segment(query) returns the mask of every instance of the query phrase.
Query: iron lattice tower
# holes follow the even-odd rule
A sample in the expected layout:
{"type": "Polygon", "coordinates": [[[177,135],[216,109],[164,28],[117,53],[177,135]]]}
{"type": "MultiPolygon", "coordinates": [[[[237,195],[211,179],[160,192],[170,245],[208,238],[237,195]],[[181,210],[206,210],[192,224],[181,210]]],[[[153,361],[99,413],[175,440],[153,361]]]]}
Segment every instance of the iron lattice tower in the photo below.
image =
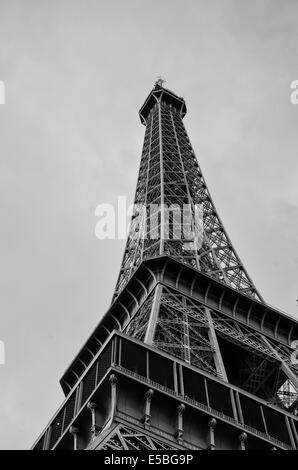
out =
{"type": "Polygon", "coordinates": [[[262,300],[233,247],[216,210],[183,123],[183,119],[186,113],[186,106],[184,100],[165,88],[158,81],[139,112],[141,121],[146,127],[144,143],[134,203],[135,208],[118,281],[115,296],[121,291],[135,270],[143,260],[160,255],[169,255],[205,273],[250,296],[262,300]],[[183,217],[183,208],[190,211],[190,217],[185,217],[191,226],[187,227],[183,217]],[[175,235],[173,227],[183,223],[184,231],[175,235]],[[197,219],[200,214],[194,208],[201,209],[202,225],[197,219]]]}
{"type": "Polygon", "coordinates": [[[296,449],[298,445],[298,426],[297,409],[298,375],[297,358],[293,348],[298,345],[298,322],[264,303],[236,253],[217,213],[183,124],[186,108],[184,100],[165,88],[159,79],[140,110],[141,121],[146,127],[145,137],[135,197],[134,211],[120,272],[111,306],[62,377],[61,384],[66,396],[65,401],[34,445],[33,449],[242,449],[296,449]]]}

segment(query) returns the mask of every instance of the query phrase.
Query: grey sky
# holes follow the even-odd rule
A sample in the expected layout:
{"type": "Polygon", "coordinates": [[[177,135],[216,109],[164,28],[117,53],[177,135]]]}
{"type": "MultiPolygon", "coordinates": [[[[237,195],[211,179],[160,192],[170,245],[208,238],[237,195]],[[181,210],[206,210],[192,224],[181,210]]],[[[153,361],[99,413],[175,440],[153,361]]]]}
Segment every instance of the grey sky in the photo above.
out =
{"type": "Polygon", "coordinates": [[[6,365],[0,365],[0,447],[4,449],[29,448],[63,400],[58,380],[110,303],[124,248],[124,241],[98,241],[94,235],[96,206],[103,202],[116,202],[118,194],[133,197],[145,128],[139,123],[138,110],[159,74],[167,80],[166,86],[185,98],[188,109],[185,124],[219,213],[239,255],[260,292],[268,302],[297,317],[298,278],[298,158],[298,106],[290,103],[290,83],[298,77],[297,55],[298,33],[298,3],[294,0],[175,1],[25,0],[0,0],[0,79],[6,83],[6,104],[0,106],[0,205],[1,209],[0,280],[0,339],[6,343],[6,365]]]}

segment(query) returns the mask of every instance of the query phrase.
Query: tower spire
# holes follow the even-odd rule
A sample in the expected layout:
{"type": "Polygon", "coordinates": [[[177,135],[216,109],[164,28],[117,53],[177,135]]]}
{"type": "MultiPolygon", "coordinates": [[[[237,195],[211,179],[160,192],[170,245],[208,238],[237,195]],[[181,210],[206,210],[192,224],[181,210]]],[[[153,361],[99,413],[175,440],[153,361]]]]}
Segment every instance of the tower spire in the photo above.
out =
{"type": "Polygon", "coordinates": [[[143,260],[163,254],[173,257],[249,296],[262,301],[261,297],[237,254],[217,212],[183,123],[186,112],[185,100],[163,86],[164,80],[159,77],[139,112],[141,121],[146,127],[143,149],[134,203],[134,213],[114,297],[114,300],[143,260]]]}
{"type": "Polygon", "coordinates": [[[155,87],[160,87],[162,88],[164,83],[166,82],[165,78],[164,80],[160,75],[155,82],[155,87]]]}

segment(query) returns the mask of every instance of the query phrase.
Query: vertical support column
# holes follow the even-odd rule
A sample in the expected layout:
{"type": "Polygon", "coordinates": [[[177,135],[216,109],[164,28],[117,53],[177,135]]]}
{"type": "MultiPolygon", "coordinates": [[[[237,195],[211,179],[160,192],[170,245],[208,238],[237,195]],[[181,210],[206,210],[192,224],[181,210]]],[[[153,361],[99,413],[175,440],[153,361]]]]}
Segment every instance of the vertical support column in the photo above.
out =
{"type": "MultiPolygon", "coordinates": [[[[184,361],[190,364],[191,363],[190,350],[190,344],[189,329],[188,314],[185,312],[183,312],[183,336],[184,356],[184,361]]],[[[186,305],[186,300],[187,299],[183,298],[183,303],[185,307],[186,305]]]]}
{"type": "Polygon", "coordinates": [[[145,394],[145,403],[144,414],[142,420],[143,423],[145,428],[148,429],[150,428],[151,412],[151,401],[154,394],[154,392],[152,389],[148,389],[146,393],[145,394]]]}
{"type": "Polygon", "coordinates": [[[71,426],[69,430],[70,434],[74,435],[73,436],[73,450],[78,450],[78,437],[79,429],[77,427],[73,426],[71,426]]]}
{"type": "Polygon", "coordinates": [[[248,437],[246,433],[244,432],[239,435],[240,446],[240,450],[246,450],[246,444],[245,444],[247,440],[248,437]]]}
{"type": "Polygon", "coordinates": [[[116,362],[116,358],[117,350],[116,342],[118,338],[116,337],[115,337],[112,342],[111,353],[111,365],[114,366],[116,362]]]}
{"type": "Polygon", "coordinates": [[[183,413],[184,413],[186,408],[184,404],[180,404],[177,408],[177,428],[175,436],[177,440],[178,444],[180,444],[180,446],[183,442],[183,432],[184,434],[183,425],[183,413]]]}
{"type": "Polygon", "coordinates": [[[198,253],[200,247],[198,246],[197,239],[197,235],[196,231],[197,229],[195,216],[195,212],[193,203],[189,188],[189,185],[186,176],[186,172],[179,141],[173,116],[173,112],[171,110],[170,112],[172,125],[175,136],[176,143],[179,155],[181,166],[183,170],[183,175],[185,186],[187,189],[188,200],[188,204],[190,205],[192,213],[193,224],[194,236],[193,240],[194,248],[194,253],[196,261],[197,267],[197,269],[200,269],[200,263],[198,253]]]}
{"type": "Polygon", "coordinates": [[[242,410],[239,394],[239,392],[237,391],[235,391],[236,401],[238,413],[239,420],[241,424],[244,424],[244,422],[242,410]]]}
{"type": "Polygon", "coordinates": [[[293,435],[295,439],[297,445],[296,448],[298,445],[298,434],[295,427],[294,421],[295,420],[291,418],[290,417],[289,422],[291,426],[293,435]]]}
{"type": "Polygon", "coordinates": [[[236,406],[234,394],[232,389],[230,389],[231,405],[232,403],[233,415],[235,420],[238,421],[237,409],[236,406]]]}
{"type": "Polygon", "coordinates": [[[220,350],[218,343],[216,334],[213,323],[212,317],[209,308],[205,307],[205,312],[208,322],[209,327],[208,334],[210,342],[215,351],[214,358],[216,369],[218,373],[224,381],[228,382],[228,380],[220,350]]]}
{"type": "Polygon", "coordinates": [[[114,417],[116,411],[117,397],[117,390],[116,388],[118,380],[115,374],[111,374],[109,377],[110,385],[111,383],[111,413],[110,420],[112,421],[114,417]]]}
{"type": "Polygon", "coordinates": [[[109,415],[105,423],[101,429],[100,428],[101,432],[103,432],[110,427],[113,421],[116,412],[117,402],[117,390],[116,388],[118,380],[115,374],[110,374],[109,379],[109,380],[111,387],[111,404],[109,412],[109,415]]]}
{"type": "Polygon", "coordinates": [[[165,236],[164,232],[165,222],[165,214],[164,207],[165,203],[164,198],[164,178],[163,157],[163,153],[162,130],[162,122],[161,103],[162,93],[159,98],[156,98],[158,103],[159,121],[159,137],[160,159],[160,189],[161,199],[160,204],[161,210],[161,214],[160,237],[160,248],[159,253],[160,255],[164,254],[164,242],[165,236]]]}
{"type": "Polygon", "coordinates": [[[76,391],[75,406],[74,416],[78,413],[81,407],[82,401],[83,388],[83,384],[84,383],[80,382],[79,386],[78,386],[76,391]]]}
{"type": "Polygon", "coordinates": [[[262,404],[260,407],[262,419],[265,433],[266,434],[268,435],[268,431],[266,422],[264,413],[262,404]]]}
{"type": "Polygon", "coordinates": [[[97,404],[89,401],[87,404],[87,407],[91,413],[91,431],[93,438],[97,435],[101,428],[100,426],[96,424],[96,412],[97,404]]]}
{"type": "Polygon", "coordinates": [[[152,305],[149,319],[146,333],[145,337],[144,342],[150,345],[152,345],[154,338],[158,316],[160,304],[160,301],[162,293],[162,285],[158,283],[155,289],[154,297],[152,305]]]}
{"type": "Polygon", "coordinates": [[[180,385],[180,392],[183,397],[185,394],[184,388],[184,384],[183,369],[181,364],[178,364],[178,368],[179,376],[178,374],[180,385]]]}
{"type": "Polygon", "coordinates": [[[147,236],[151,237],[150,214],[151,216],[150,209],[149,212],[149,217],[147,211],[148,207],[147,204],[148,186],[149,178],[149,173],[151,158],[152,133],[153,129],[153,113],[149,119],[148,117],[148,123],[150,119],[150,137],[148,151],[146,177],[146,181],[145,202],[145,212],[144,231],[143,231],[141,255],[141,256],[143,260],[145,245],[145,240],[147,240],[147,236]]]}
{"type": "Polygon", "coordinates": [[[215,450],[216,446],[215,445],[215,427],[217,423],[216,419],[215,418],[211,418],[208,422],[209,432],[208,439],[208,443],[207,450],[215,450]]]}
{"type": "Polygon", "coordinates": [[[298,448],[296,446],[294,437],[292,433],[289,417],[287,416],[285,416],[285,419],[286,425],[290,439],[291,443],[291,447],[292,445],[293,449],[294,449],[298,448]]]}
{"type": "Polygon", "coordinates": [[[208,386],[206,378],[204,378],[204,385],[206,399],[207,405],[210,409],[210,404],[209,395],[208,386]]]}
{"type": "Polygon", "coordinates": [[[173,375],[174,385],[174,389],[175,393],[179,393],[178,382],[177,365],[177,363],[175,362],[173,362],[173,375]]]}
{"type": "Polygon", "coordinates": [[[51,435],[52,431],[52,426],[49,426],[45,434],[45,436],[43,446],[43,450],[50,450],[51,435]]]}
{"type": "Polygon", "coordinates": [[[148,349],[146,352],[146,378],[149,379],[150,379],[150,357],[148,349]]]}

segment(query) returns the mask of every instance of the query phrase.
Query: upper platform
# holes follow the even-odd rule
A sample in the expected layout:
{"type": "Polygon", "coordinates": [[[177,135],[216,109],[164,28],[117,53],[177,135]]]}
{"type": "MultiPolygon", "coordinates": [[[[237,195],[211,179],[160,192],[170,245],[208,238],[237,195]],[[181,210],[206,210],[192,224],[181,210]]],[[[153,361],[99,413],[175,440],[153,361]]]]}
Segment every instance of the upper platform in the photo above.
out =
{"type": "Polygon", "coordinates": [[[139,114],[142,124],[146,125],[146,121],[149,114],[151,110],[158,100],[160,100],[169,104],[176,108],[181,114],[182,119],[184,117],[187,111],[186,106],[184,99],[179,97],[171,91],[167,89],[162,86],[162,80],[158,80],[155,84],[155,86],[146,99],[144,103],[139,112],[139,114]]]}
{"type": "Polygon", "coordinates": [[[282,346],[291,347],[291,342],[298,339],[298,322],[293,318],[255,299],[251,298],[240,292],[196,269],[168,256],[159,256],[143,261],[117,298],[65,372],[60,382],[63,390],[66,395],[70,392],[87,368],[90,363],[114,330],[123,331],[126,325],[135,314],[157,284],[160,283],[177,290],[188,296],[194,301],[202,303],[211,309],[221,312],[223,318],[227,317],[229,321],[234,320],[247,327],[251,328],[255,335],[262,334],[270,340],[275,340],[282,346]]]}

